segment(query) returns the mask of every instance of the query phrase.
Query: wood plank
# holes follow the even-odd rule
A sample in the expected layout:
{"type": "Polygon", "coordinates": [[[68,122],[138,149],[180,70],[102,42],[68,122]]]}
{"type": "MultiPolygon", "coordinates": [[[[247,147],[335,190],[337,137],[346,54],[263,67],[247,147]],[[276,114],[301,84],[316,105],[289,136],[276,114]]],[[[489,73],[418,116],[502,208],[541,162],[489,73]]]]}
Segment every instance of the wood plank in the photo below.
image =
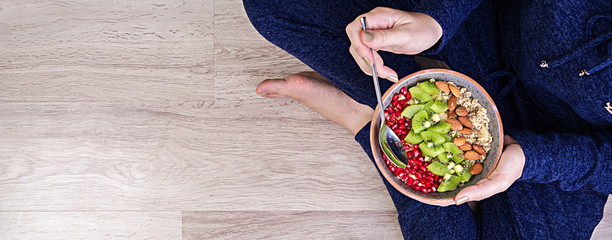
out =
{"type": "Polygon", "coordinates": [[[217,101],[200,105],[185,105],[170,107],[148,107],[140,105],[117,105],[101,103],[0,103],[0,167],[3,172],[0,178],[0,211],[33,211],[162,210],[265,210],[284,209],[307,210],[392,210],[392,205],[374,166],[348,132],[294,102],[286,102],[280,111],[277,102],[285,100],[254,99],[249,101],[217,101]]]}
{"type": "Polygon", "coordinates": [[[397,221],[397,213],[393,211],[264,211],[245,212],[241,211],[205,211],[201,212],[185,212],[183,218],[183,236],[184,240],[209,239],[403,239],[397,221]]]}
{"type": "Polygon", "coordinates": [[[155,240],[178,239],[182,239],[182,212],[172,211],[174,212],[0,212],[0,239],[8,240],[27,239],[41,239],[56,240],[73,239],[114,239],[118,240],[147,239],[155,240]]]}
{"type": "Polygon", "coordinates": [[[0,6],[0,47],[3,51],[0,60],[0,102],[31,102],[48,101],[52,102],[99,101],[177,101],[213,99],[213,26],[213,0],[197,1],[98,1],[76,0],[72,1],[41,1],[30,3],[19,1],[1,1],[0,6]]]}

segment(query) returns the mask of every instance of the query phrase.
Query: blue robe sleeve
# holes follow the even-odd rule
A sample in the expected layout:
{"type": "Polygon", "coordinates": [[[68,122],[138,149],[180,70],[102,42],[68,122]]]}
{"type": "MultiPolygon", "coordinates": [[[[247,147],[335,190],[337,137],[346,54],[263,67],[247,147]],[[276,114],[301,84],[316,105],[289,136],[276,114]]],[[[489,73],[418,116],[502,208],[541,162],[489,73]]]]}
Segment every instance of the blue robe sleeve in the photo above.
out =
{"type": "Polygon", "coordinates": [[[612,135],[600,133],[601,134],[581,135],[566,133],[557,133],[535,134],[531,132],[518,132],[511,135],[521,146],[525,154],[526,159],[523,174],[519,181],[526,181],[538,183],[545,183],[558,182],[562,190],[571,191],[586,187],[602,193],[612,194],[612,135]]]}
{"type": "Polygon", "coordinates": [[[469,16],[471,12],[482,3],[482,0],[425,0],[416,5],[412,11],[426,14],[435,19],[441,26],[444,34],[435,46],[423,52],[423,54],[430,55],[439,53],[452,37],[459,28],[459,27],[469,16]]]}

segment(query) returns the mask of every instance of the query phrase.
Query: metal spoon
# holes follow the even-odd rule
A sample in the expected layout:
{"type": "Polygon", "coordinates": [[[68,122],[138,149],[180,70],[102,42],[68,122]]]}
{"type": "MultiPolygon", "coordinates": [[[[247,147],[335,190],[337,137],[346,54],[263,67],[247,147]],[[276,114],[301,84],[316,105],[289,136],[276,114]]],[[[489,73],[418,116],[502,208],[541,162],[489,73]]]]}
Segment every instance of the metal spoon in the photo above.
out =
{"type": "MultiPolygon", "coordinates": [[[[385,123],[385,119],[383,110],[384,106],[381,97],[381,93],[379,85],[378,77],[375,68],[374,59],[372,59],[372,75],[379,107],[379,111],[381,122],[378,139],[379,139],[379,144],[383,152],[389,158],[392,163],[401,168],[405,168],[408,161],[407,155],[403,144],[400,139],[385,123]]],[[[365,19],[365,17],[361,18],[362,29],[367,30],[365,19]]],[[[374,51],[370,48],[373,55],[374,51]]]]}

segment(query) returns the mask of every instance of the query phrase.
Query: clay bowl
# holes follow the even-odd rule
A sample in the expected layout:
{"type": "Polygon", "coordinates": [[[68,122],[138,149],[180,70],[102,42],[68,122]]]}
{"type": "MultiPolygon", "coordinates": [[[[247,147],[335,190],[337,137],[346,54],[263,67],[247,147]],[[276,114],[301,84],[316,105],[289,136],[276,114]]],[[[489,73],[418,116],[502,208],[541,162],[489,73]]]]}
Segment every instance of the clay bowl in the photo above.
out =
{"type": "MultiPolygon", "coordinates": [[[[492,137],[491,147],[483,163],[483,172],[477,175],[473,175],[471,179],[463,185],[453,191],[425,193],[413,189],[392,173],[388,168],[381,154],[381,150],[378,141],[378,134],[380,122],[379,114],[374,114],[372,121],[370,132],[370,138],[372,150],[375,160],[376,165],[384,177],[399,191],[407,196],[423,203],[435,205],[444,206],[455,204],[454,198],[461,189],[475,184],[490,175],[497,165],[500,158],[503,144],[503,127],[497,107],[489,95],[479,84],[469,77],[455,71],[444,69],[428,69],[414,73],[403,78],[388,89],[382,98],[384,106],[388,106],[392,100],[391,99],[394,94],[399,92],[402,87],[407,86],[407,88],[414,86],[419,82],[432,78],[439,80],[450,81],[460,87],[464,87],[471,92],[473,98],[477,98],[480,104],[488,110],[487,113],[490,121],[489,126],[492,137]]],[[[378,106],[375,111],[379,111],[380,106],[378,106]]]]}

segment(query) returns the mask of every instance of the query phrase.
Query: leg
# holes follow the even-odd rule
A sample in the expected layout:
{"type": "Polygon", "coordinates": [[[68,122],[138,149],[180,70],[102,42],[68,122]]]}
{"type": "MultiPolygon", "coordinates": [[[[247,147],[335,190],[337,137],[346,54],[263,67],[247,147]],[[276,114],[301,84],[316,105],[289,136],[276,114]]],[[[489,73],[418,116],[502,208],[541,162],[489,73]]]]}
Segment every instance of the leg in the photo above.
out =
{"type": "MultiPolygon", "coordinates": [[[[289,96],[305,104],[329,119],[339,123],[356,134],[356,139],[373,160],[369,142],[369,124],[359,130],[344,122],[343,119],[366,119],[370,119],[373,113],[371,107],[376,106],[375,95],[371,77],[363,74],[348,52],[349,42],[344,32],[345,26],[357,16],[379,5],[371,2],[369,7],[360,1],[351,3],[332,1],[287,2],[277,3],[273,1],[257,1],[245,0],[244,5],[251,21],[260,33],[269,40],[304,62],[320,74],[309,73],[292,75],[283,79],[269,80],[262,82],[257,90],[259,94],[270,97],[289,96]],[[327,79],[335,86],[325,83],[323,79],[327,79]],[[326,114],[335,112],[343,114],[326,114]]],[[[475,217],[467,205],[443,207],[439,207],[422,204],[405,196],[393,188],[388,182],[384,182],[399,213],[398,219],[405,238],[424,239],[436,238],[445,239],[475,239],[477,233],[475,217]]],[[[386,63],[397,71],[400,76],[419,70],[412,57],[382,53],[386,63]]],[[[390,86],[390,82],[383,81],[383,91],[390,86]]]]}
{"type": "Polygon", "coordinates": [[[259,84],[256,91],[259,95],[266,97],[291,97],[317,112],[326,118],[339,124],[347,129],[355,135],[364,126],[371,120],[373,113],[373,109],[365,105],[356,102],[343,92],[335,87],[319,74],[315,72],[304,72],[288,76],[282,79],[268,79],[259,84]]]}
{"type": "MultiPolygon", "coordinates": [[[[377,105],[372,79],[361,71],[348,51],[350,44],[344,28],[359,15],[368,11],[380,5],[386,5],[372,2],[354,0],[342,1],[300,1],[296,0],[282,1],[244,0],[244,5],[249,18],[257,30],[268,40],[291,54],[305,63],[342,91],[358,102],[373,108],[377,105]]],[[[381,53],[387,65],[398,71],[399,76],[407,75],[420,69],[411,56],[381,53]]],[[[386,80],[381,80],[381,88],[384,92],[392,83],[386,80]]],[[[388,4],[386,6],[399,8],[401,7],[388,4]]],[[[393,0],[391,4],[397,5],[393,0]]]]}

